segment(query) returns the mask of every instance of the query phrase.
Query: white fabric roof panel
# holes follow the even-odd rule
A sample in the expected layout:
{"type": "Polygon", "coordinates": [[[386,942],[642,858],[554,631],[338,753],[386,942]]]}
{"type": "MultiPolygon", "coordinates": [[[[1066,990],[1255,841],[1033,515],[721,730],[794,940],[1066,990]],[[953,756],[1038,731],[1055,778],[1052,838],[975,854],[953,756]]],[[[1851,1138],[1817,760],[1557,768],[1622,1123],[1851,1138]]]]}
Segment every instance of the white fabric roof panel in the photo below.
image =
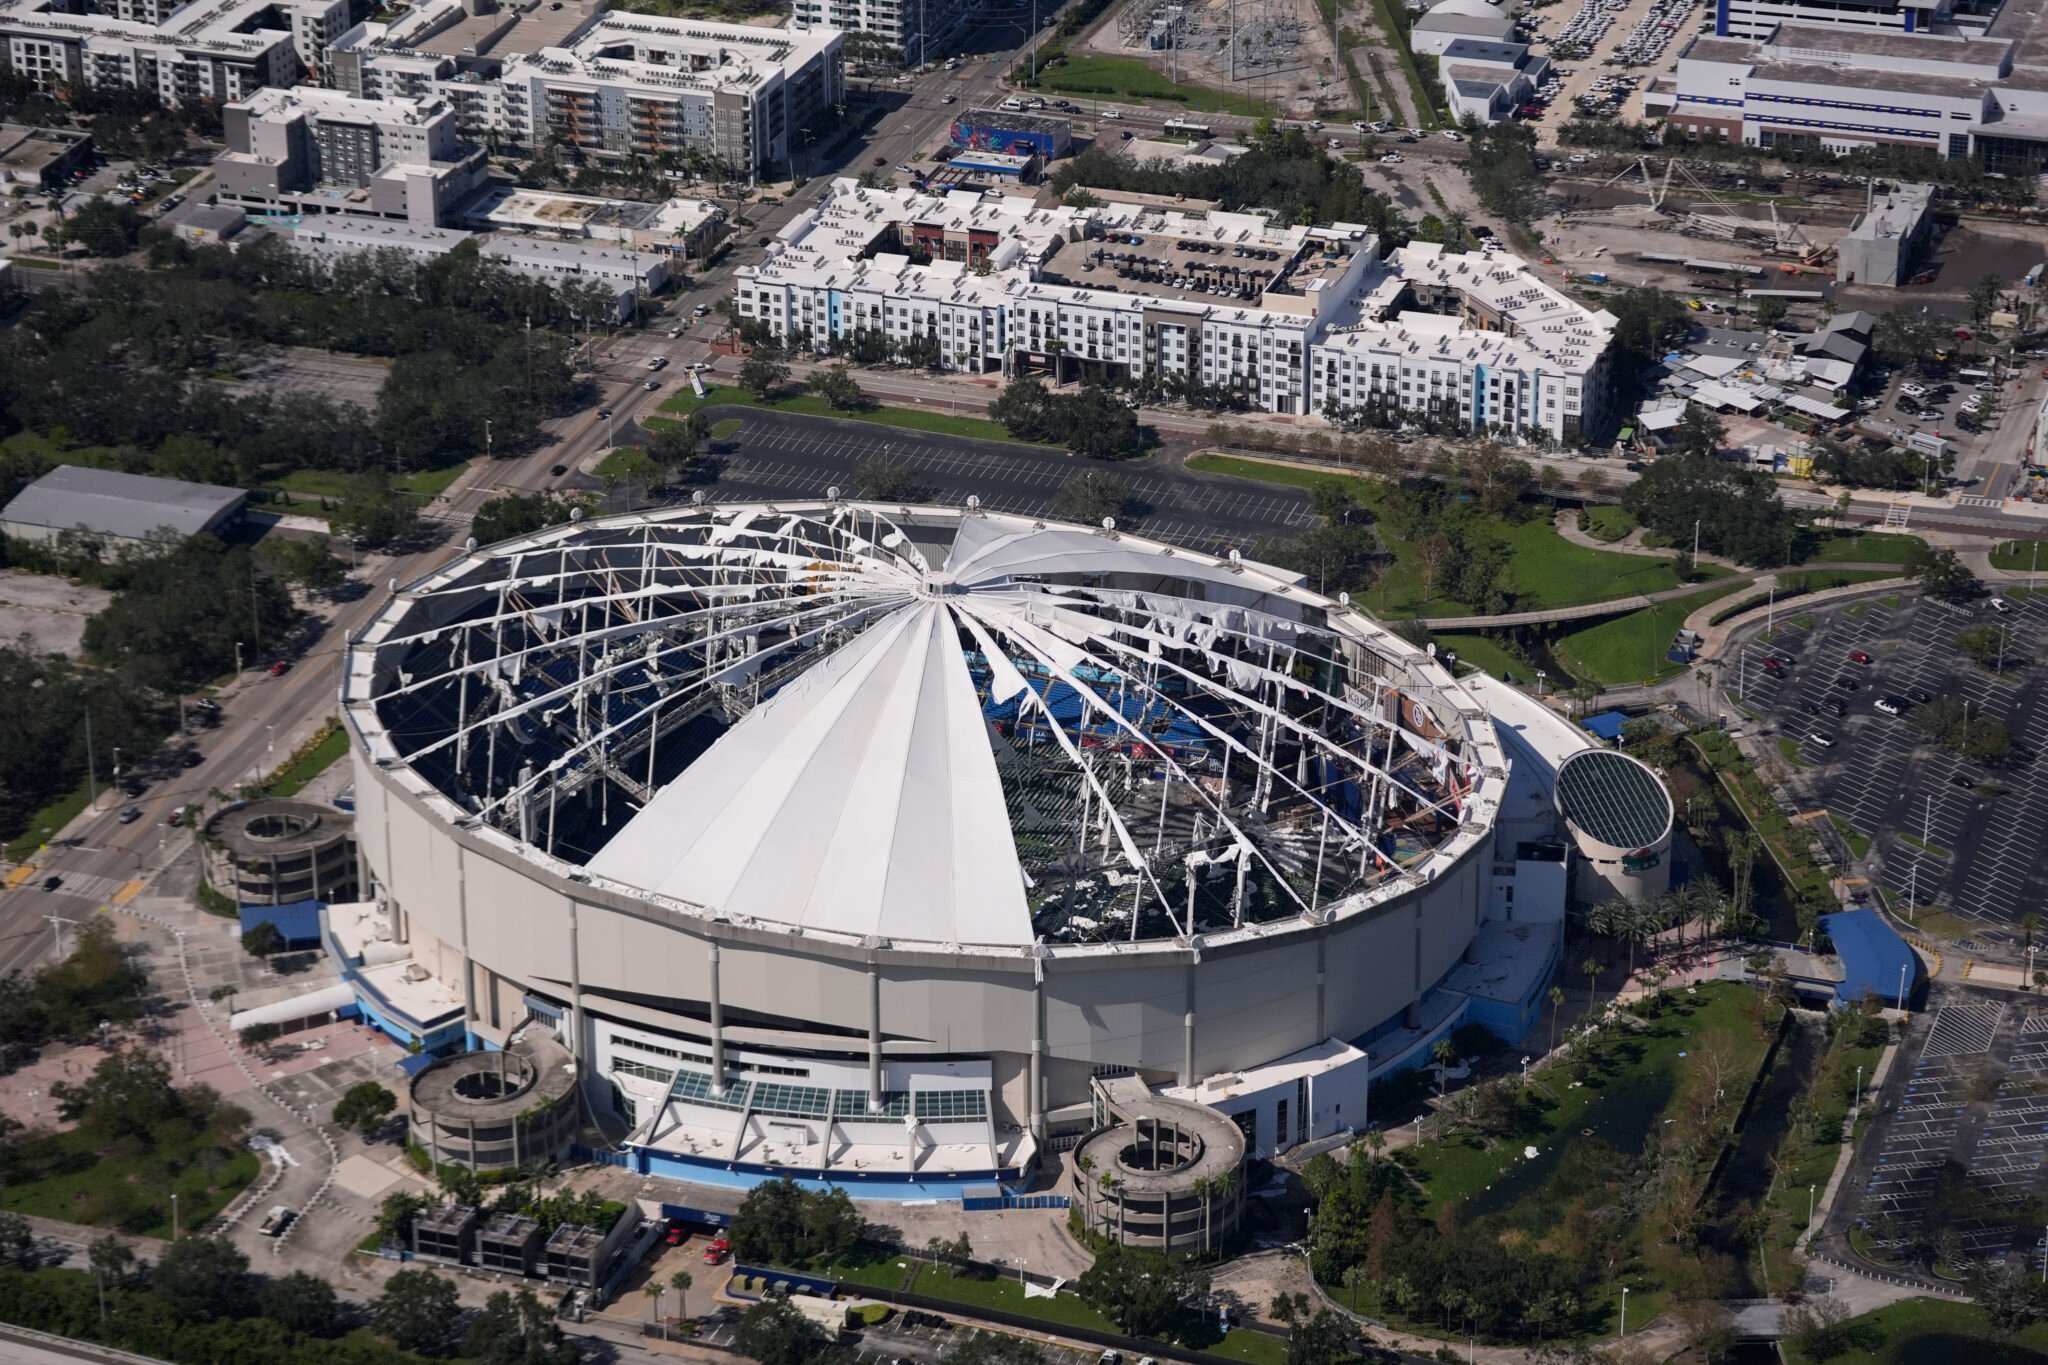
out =
{"type": "Polygon", "coordinates": [[[980,943],[1025,944],[1033,937],[1000,779],[949,610],[925,602],[878,623],[753,710],[672,782],[590,864],[591,872],[732,913],[828,930],[980,943]]]}

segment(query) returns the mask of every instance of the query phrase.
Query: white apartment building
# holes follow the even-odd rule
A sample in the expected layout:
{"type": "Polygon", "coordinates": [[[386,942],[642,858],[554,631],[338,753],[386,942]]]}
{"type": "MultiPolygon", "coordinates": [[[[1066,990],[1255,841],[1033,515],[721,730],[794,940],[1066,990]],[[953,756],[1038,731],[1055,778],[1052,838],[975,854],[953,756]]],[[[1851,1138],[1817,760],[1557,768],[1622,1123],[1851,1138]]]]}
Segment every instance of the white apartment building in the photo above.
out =
{"type": "Polygon", "coordinates": [[[1382,262],[1375,237],[1358,225],[1277,226],[1261,215],[1117,199],[1092,208],[1043,207],[1024,197],[866,189],[842,178],[820,205],[785,228],[766,261],[740,269],[733,289],[737,317],[762,321],[781,339],[800,333],[818,353],[876,330],[896,341],[933,337],[945,368],[975,372],[1032,370],[1115,379],[1180,376],[1236,390],[1258,409],[1282,414],[1372,409],[1381,417],[1425,416],[1519,437],[1533,427],[1562,442],[1596,431],[1606,420],[1613,318],[1571,302],[1506,253],[1446,253],[1434,246],[1408,247],[1382,262]]]}
{"type": "Polygon", "coordinates": [[[899,51],[905,64],[917,65],[955,55],[962,39],[983,12],[981,7],[944,0],[793,0],[791,27],[803,30],[824,29],[869,32],[899,51]]]}
{"type": "Polygon", "coordinates": [[[535,149],[553,140],[568,156],[610,161],[642,160],[679,166],[714,157],[747,174],[786,160],[808,142],[824,139],[835,125],[845,96],[837,30],[799,31],[605,12],[595,7],[477,14],[459,0],[432,0],[395,23],[360,23],[334,43],[335,85],[353,94],[378,97],[439,97],[454,109],[464,137],[487,146],[535,149]]]}
{"type": "Polygon", "coordinates": [[[64,0],[0,0],[0,66],[43,87],[115,86],[149,89],[170,107],[198,99],[229,101],[245,98],[263,87],[292,85],[304,71],[324,74],[331,44],[347,26],[349,0],[197,0],[183,5],[161,0],[84,0],[74,11],[64,0]]]}
{"type": "Polygon", "coordinates": [[[216,157],[217,194],[223,203],[265,213],[362,215],[403,220],[426,226],[439,225],[482,186],[488,169],[485,154],[460,143],[454,111],[436,99],[365,99],[321,87],[267,88],[222,111],[228,150],[216,157]]]}

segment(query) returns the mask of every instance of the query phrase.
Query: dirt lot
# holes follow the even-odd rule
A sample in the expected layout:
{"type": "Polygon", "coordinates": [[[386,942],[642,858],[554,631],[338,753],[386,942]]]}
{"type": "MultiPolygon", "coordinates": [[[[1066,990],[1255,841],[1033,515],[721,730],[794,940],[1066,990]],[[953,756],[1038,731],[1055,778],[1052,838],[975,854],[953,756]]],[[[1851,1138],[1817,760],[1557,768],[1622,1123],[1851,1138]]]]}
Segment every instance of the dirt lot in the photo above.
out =
{"type": "Polygon", "coordinates": [[[26,635],[35,650],[78,658],[86,622],[109,603],[113,594],[101,589],[77,584],[53,576],[11,573],[0,575],[0,641],[11,643],[26,635]]]}
{"type": "Polygon", "coordinates": [[[313,348],[275,348],[251,360],[242,378],[229,384],[228,388],[307,392],[370,409],[375,406],[390,364],[371,358],[341,355],[313,348]]]}

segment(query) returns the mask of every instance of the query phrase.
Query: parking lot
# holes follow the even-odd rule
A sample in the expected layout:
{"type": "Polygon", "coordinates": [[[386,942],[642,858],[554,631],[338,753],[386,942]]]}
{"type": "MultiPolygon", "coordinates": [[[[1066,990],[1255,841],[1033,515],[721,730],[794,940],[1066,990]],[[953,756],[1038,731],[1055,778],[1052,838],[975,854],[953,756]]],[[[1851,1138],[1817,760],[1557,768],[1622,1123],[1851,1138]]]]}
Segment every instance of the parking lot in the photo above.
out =
{"type": "Polygon", "coordinates": [[[1916,1264],[1932,1254],[1964,1274],[1977,1260],[2013,1258],[2039,1265],[2041,1231],[2034,1214],[2048,1184],[2048,1006],[2009,1006],[1966,991],[1949,990],[1920,1038],[1918,1051],[1902,1080],[1895,1076],[1877,1102],[1872,1132],[1859,1149],[1851,1216],[1863,1227],[1868,1251],[1878,1260],[1916,1264]]]}
{"type": "Polygon", "coordinates": [[[2015,597],[2010,614],[1902,594],[1821,611],[1782,608],[1771,641],[1752,635],[1738,648],[1726,680],[1803,766],[1790,783],[1799,810],[1822,811],[1846,839],[1867,838],[1876,882],[1895,909],[1907,915],[1934,905],[1985,922],[1988,941],[2012,939],[2010,925],[2048,895],[2039,833],[2048,826],[2048,793],[2038,781],[2037,755],[2048,742],[2048,706],[2042,702],[2043,646],[2048,640],[2048,598],[2015,597]],[[1875,704],[1887,695],[1910,699],[1920,696],[1965,698],[1974,714],[2001,718],[2013,734],[2014,756],[1994,768],[1976,764],[1923,740],[1909,718],[1886,715],[1875,704]],[[1980,624],[2002,630],[2007,643],[2002,676],[1974,664],[1952,643],[1958,632],[1980,624]],[[1775,648],[1795,659],[1780,674],[1768,671],[1763,660],[1775,648]],[[1869,665],[1851,661],[1852,651],[1870,655],[1869,665]]]}
{"type": "MultiPolygon", "coordinates": [[[[862,460],[879,459],[910,469],[925,500],[958,506],[972,495],[988,510],[1027,514],[1050,513],[1060,485],[1078,473],[1104,469],[1099,463],[1069,458],[1060,452],[880,427],[748,412],[742,428],[713,452],[719,463],[716,482],[720,497],[823,496],[832,485],[850,489],[852,468],[862,460]]],[[[1305,495],[1289,490],[1188,473],[1175,467],[1109,468],[1130,488],[1134,513],[1119,519],[1140,535],[1219,553],[1232,548],[1249,550],[1258,537],[1288,537],[1316,524],[1305,495]]]]}

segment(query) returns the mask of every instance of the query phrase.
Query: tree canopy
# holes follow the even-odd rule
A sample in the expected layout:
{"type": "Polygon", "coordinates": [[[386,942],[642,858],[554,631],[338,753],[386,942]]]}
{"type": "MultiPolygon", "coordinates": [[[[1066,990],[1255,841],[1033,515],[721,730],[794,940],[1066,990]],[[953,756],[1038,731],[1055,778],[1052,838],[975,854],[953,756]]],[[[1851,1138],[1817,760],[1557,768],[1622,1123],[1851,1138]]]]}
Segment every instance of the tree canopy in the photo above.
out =
{"type": "Polygon", "coordinates": [[[1767,473],[1710,456],[1668,455],[1653,462],[1622,494],[1622,505],[1643,524],[1676,542],[1691,545],[1697,523],[1701,550],[1727,556],[1745,565],[1768,567],[1786,563],[1797,527],[1793,514],[1784,506],[1774,480],[1767,473]]]}
{"type": "Polygon", "coordinates": [[[301,615],[282,584],[258,570],[253,550],[245,545],[228,545],[204,535],[181,539],[174,536],[158,539],[123,561],[122,586],[111,603],[87,623],[84,643],[90,653],[119,667],[124,676],[145,687],[166,692],[186,690],[233,670],[239,641],[251,652],[276,645],[301,615]]]}
{"type": "Polygon", "coordinates": [[[728,1233],[736,1257],[790,1268],[829,1261],[854,1248],[865,1226],[844,1190],[809,1191],[786,1177],[754,1187],[742,1202],[728,1233]]]}

